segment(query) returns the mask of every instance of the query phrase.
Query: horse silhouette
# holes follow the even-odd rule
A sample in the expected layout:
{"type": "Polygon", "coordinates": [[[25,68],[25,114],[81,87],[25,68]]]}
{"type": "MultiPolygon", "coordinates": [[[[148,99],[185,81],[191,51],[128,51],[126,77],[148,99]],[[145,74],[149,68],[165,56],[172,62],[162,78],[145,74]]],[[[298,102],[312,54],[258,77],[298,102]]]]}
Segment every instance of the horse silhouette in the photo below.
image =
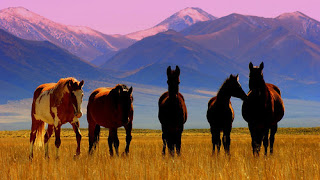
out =
{"type": "Polygon", "coordinates": [[[185,103],[184,98],[180,92],[179,94],[179,85],[180,81],[179,77],[180,73],[180,69],[177,65],[175,70],[171,70],[171,65],[167,69],[167,74],[168,82],[167,80],[168,87],[168,91],[162,94],[158,101],[159,109],[158,117],[162,126],[162,130],[163,148],[162,152],[164,156],[167,144],[169,151],[172,156],[174,155],[174,148],[176,148],[176,153],[180,156],[181,146],[181,135],[183,131],[184,125],[187,119],[187,109],[185,103]]]}
{"type": "Polygon", "coordinates": [[[239,76],[230,75],[230,77],[226,79],[222,85],[217,93],[217,95],[209,100],[208,105],[207,115],[207,119],[210,125],[211,135],[212,133],[213,154],[215,151],[215,145],[219,153],[220,149],[221,143],[220,132],[223,131],[223,137],[222,139],[224,148],[226,153],[229,154],[230,148],[230,135],[234,118],[234,113],[231,102],[230,100],[231,96],[239,98],[245,100],[247,96],[241,87],[239,80],[239,76]]]}
{"type": "Polygon", "coordinates": [[[244,119],[248,122],[250,132],[252,140],[252,147],[254,155],[259,155],[259,153],[262,141],[265,149],[265,155],[267,155],[267,150],[269,142],[269,130],[270,132],[270,153],[273,154],[273,146],[275,138],[275,134],[277,131],[277,123],[281,120],[284,115],[285,108],[281,97],[281,93],[279,88],[273,84],[265,83],[263,76],[264,63],[262,62],[259,67],[254,66],[250,61],[249,67],[250,71],[249,78],[249,91],[247,100],[243,102],[242,109],[242,115],[244,119]]]}

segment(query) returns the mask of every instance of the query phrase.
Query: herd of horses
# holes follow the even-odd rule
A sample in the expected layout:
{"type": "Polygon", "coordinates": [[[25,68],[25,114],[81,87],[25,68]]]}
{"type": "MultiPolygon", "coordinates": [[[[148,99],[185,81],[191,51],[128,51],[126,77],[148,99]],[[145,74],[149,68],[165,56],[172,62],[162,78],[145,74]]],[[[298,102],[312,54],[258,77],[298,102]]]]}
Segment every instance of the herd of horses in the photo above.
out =
{"type": "MultiPolygon", "coordinates": [[[[257,67],[250,62],[249,67],[250,71],[249,78],[249,92],[247,95],[243,90],[239,82],[239,76],[230,75],[224,82],[215,96],[208,101],[207,119],[209,123],[212,136],[213,152],[220,151],[221,142],[220,133],[223,132],[222,142],[226,153],[230,154],[230,134],[234,117],[234,113],[230,99],[231,96],[239,98],[243,101],[242,110],[242,115],[244,119],[248,124],[252,140],[252,149],[254,155],[258,155],[263,141],[266,156],[269,142],[270,140],[270,153],[273,153],[274,136],[277,130],[277,123],[281,120],[284,115],[284,106],[279,88],[273,84],[265,83],[263,76],[263,70],[264,66],[263,62],[257,67]]],[[[44,142],[45,152],[45,157],[49,157],[48,149],[48,142],[54,130],[55,134],[56,157],[59,158],[59,148],[61,143],[60,134],[62,125],[67,123],[71,124],[76,135],[77,143],[77,147],[75,157],[80,154],[80,150],[81,134],[79,128],[79,119],[82,115],[81,107],[83,96],[83,89],[84,81],[79,81],[72,77],[61,79],[56,83],[43,84],[36,88],[33,98],[31,117],[32,117],[32,124],[30,136],[30,149],[29,158],[33,159],[33,148],[36,141],[39,145],[44,142]],[[45,133],[45,126],[46,122],[48,126],[45,133]]],[[[87,116],[89,135],[89,154],[92,154],[99,140],[100,132],[100,125],[109,129],[108,143],[110,156],[114,155],[113,146],[117,155],[119,155],[119,141],[117,133],[117,128],[124,126],[126,133],[126,141],[125,154],[129,154],[129,148],[132,137],[131,135],[133,118],[133,88],[122,84],[118,84],[113,88],[106,88],[102,87],[95,90],[90,95],[87,107],[87,116]]],[[[174,156],[175,152],[180,156],[181,146],[181,137],[187,117],[187,109],[183,95],[179,93],[180,73],[180,69],[177,65],[174,71],[170,66],[167,69],[167,77],[168,91],[161,95],[158,102],[159,108],[158,117],[161,124],[163,145],[162,153],[165,155],[167,146],[170,155],[174,156]]]]}

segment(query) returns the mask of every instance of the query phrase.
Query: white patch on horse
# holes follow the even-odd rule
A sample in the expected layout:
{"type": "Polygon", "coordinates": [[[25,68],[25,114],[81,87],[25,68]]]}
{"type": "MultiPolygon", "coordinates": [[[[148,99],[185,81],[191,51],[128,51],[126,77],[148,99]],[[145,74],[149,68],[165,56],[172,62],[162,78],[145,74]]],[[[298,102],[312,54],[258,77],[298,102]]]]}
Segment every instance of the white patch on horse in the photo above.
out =
{"type": "Polygon", "coordinates": [[[52,116],[51,117],[50,108],[50,97],[53,91],[54,90],[49,90],[51,91],[46,91],[40,94],[38,98],[36,100],[35,109],[35,113],[34,115],[35,119],[40,120],[49,124],[53,124],[54,122],[54,120],[52,116]]]}
{"type": "MultiPolygon", "coordinates": [[[[54,88],[40,94],[38,98],[36,100],[35,109],[35,113],[34,115],[35,119],[40,120],[46,123],[52,125],[53,123],[56,128],[60,121],[57,115],[57,107],[51,107],[50,98],[53,93],[55,89],[56,88],[54,88]],[[51,112],[51,110],[54,114],[54,117],[52,117],[51,112]]],[[[68,92],[68,88],[66,87],[65,87],[62,92],[63,94],[68,92]]],[[[61,100],[62,99],[58,100],[61,101],[61,100]]]]}
{"type": "Polygon", "coordinates": [[[77,102],[77,107],[74,106],[75,110],[75,112],[79,113],[80,111],[82,114],[81,107],[83,94],[83,90],[75,90],[77,91],[73,91],[74,96],[75,95],[77,102]]]}
{"type": "Polygon", "coordinates": [[[56,127],[58,127],[60,120],[60,118],[59,120],[57,113],[58,115],[57,107],[51,107],[51,111],[53,112],[54,116],[54,120],[53,125],[56,127]]]}

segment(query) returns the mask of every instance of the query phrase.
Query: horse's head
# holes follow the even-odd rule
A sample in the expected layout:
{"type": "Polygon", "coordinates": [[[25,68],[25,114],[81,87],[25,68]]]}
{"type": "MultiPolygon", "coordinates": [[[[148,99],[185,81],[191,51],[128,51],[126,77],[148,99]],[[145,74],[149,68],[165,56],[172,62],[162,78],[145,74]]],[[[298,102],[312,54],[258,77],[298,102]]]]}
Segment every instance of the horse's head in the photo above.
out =
{"type": "Polygon", "coordinates": [[[231,96],[239,98],[243,100],[245,100],[247,97],[246,93],[243,90],[240,83],[239,82],[239,75],[234,76],[234,75],[231,74],[229,78],[226,81],[226,85],[227,89],[229,92],[231,96]]]}
{"type": "Polygon", "coordinates": [[[132,95],[133,89],[132,87],[128,88],[126,85],[120,84],[122,85],[118,85],[112,90],[114,91],[113,97],[116,102],[117,108],[121,110],[122,117],[122,121],[123,125],[127,124],[133,117],[133,97],[132,95]]]}
{"type": "Polygon", "coordinates": [[[180,73],[180,69],[177,65],[175,70],[171,70],[171,66],[170,65],[167,69],[167,76],[168,80],[167,80],[169,96],[173,97],[177,97],[179,90],[180,79],[179,78],[180,73]]]}
{"type": "Polygon", "coordinates": [[[250,90],[257,89],[258,89],[264,86],[265,82],[263,76],[263,71],[262,71],[264,67],[264,63],[262,62],[259,67],[255,66],[254,67],[251,61],[249,64],[250,73],[249,76],[249,86],[250,90]]]}
{"type": "Polygon", "coordinates": [[[83,80],[80,82],[76,80],[72,80],[72,79],[67,82],[67,86],[70,93],[71,98],[71,102],[73,106],[74,110],[74,115],[78,118],[80,118],[82,115],[81,107],[83,95],[83,91],[82,88],[84,84],[84,82],[83,80]]]}

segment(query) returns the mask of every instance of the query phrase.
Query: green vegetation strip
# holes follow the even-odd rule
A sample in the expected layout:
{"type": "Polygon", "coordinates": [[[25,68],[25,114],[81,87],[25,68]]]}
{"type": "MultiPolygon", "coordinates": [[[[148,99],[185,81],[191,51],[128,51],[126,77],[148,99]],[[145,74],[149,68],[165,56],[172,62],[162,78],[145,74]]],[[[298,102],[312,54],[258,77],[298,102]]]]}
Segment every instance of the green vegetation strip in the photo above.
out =
{"type": "MultiPolygon", "coordinates": [[[[290,135],[320,135],[320,127],[315,127],[313,128],[278,128],[278,130],[277,134],[290,135]]],[[[29,138],[30,132],[30,130],[19,130],[15,131],[0,131],[0,138],[13,137],[18,137],[29,138]]],[[[134,135],[145,136],[161,136],[161,130],[143,129],[133,129],[132,131],[133,137],[134,135]]],[[[189,136],[206,135],[210,135],[210,130],[208,129],[185,129],[182,135],[189,136]]],[[[232,130],[232,134],[248,134],[250,133],[248,128],[233,128],[232,130]]],[[[62,132],[61,136],[64,137],[74,137],[75,135],[72,129],[62,129],[62,132]]],[[[103,128],[102,130],[101,128],[101,137],[107,137],[108,135],[108,129],[103,128]]],[[[125,136],[125,130],[121,127],[118,131],[120,137],[125,136]]],[[[81,130],[83,137],[88,137],[88,133],[87,129],[81,129],[81,130]]]]}

